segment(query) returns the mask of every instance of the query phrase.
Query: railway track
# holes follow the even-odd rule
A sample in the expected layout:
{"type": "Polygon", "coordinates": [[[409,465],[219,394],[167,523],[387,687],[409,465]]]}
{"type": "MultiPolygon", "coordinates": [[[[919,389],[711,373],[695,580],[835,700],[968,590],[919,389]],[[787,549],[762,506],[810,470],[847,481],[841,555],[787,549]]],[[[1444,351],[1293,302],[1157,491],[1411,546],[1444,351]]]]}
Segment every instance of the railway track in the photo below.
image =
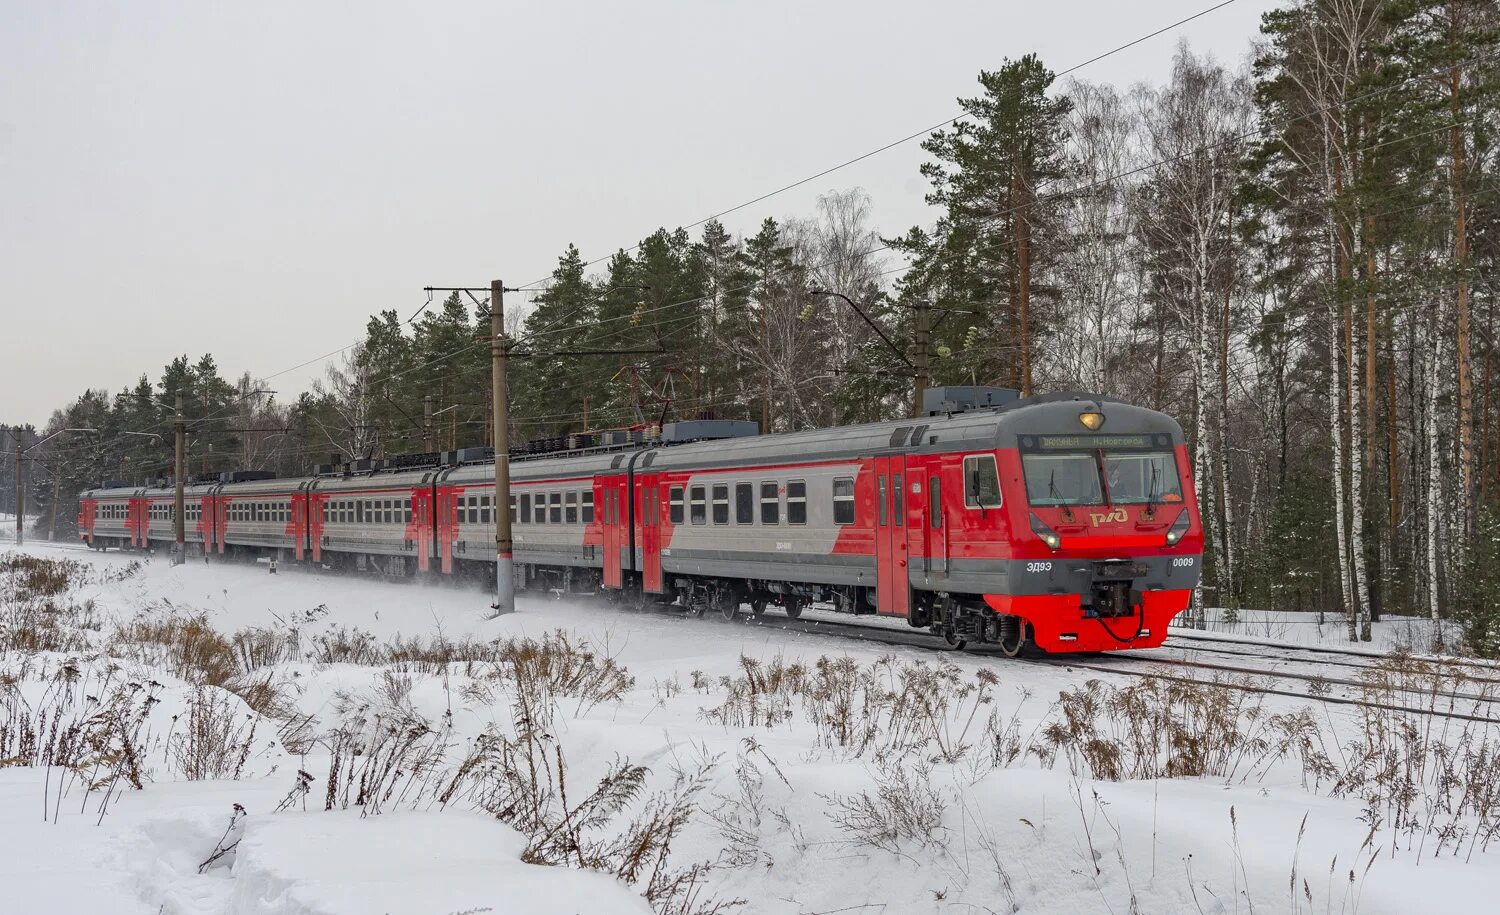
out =
{"type": "MultiPolygon", "coordinates": [[[[1200,635],[1182,631],[1174,625],[1169,632],[1168,646],[1175,642],[1190,642],[1202,649],[1228,652],[1230,646],[1265,649],[1286,653],[1290,660],[1293,653],[1316,656],[1319,663],[1354,665],[1360,663],[1353,661],[1336,661],[1331,658],[1361,659],[1365,666],[1390,659],[1391,655],[1369,649],[1343,648],[1321,645],[1300,645],[1255,638],[1238,638],[1216,635],[1200,635]]],[[[1492,671],[1500,676],[1500,662],[1477,659],[1412,653],[1410,657],[1414,660],[1425,663],[1460,666],[1492,671]]]]}
{"type": "MultiPolygon", "coordinates": [[[[1325,691],[1330,687],[1365,689],[1369,684],[1353,680],[1286,673],[1257,668],[1171,658],[1141,657],[1136,653],[1121,652],[1098,655],[1029,655],[1008,659],[998,652],[981,649],[965,653],[982,657],[991,655],[1005,662],[1026,663],[1139,678],[1149,677],[1177,682],[1218,685],[1247,692],[1393,713],[1439,717],[1500,726],[1500,717],[1480,713],[1481,708],[1500,701],[1500,696],[1443,692],[1429,695],[1448,703],[1447,707],[1435,705],[1423,707],[1325,691]],[[1240,678],[1211,680],[1176,672],[1172,668],[1214,671],[1240,678]],[[1284,681],[1308,682],[1309,690],[1289,689],[1284,681]],[[1254,677],[1265,678],[1267,682],[1253,682],[1254,677]],[[1473,705],[1472,709],[1461,707],[1466,703],[1473,705]]],[[[831,635],[900,646],[950,650],[933,635],[919,631],[833,619],[826,612],[794,619],[769,615],[747,619],[745,624],[767,626],[788,631],[831,635]]]]}
{"type": "MultiPolygon", "coordinates": [[[[1446,708],[1431,704],[1426,708],[1331,692],[1335,688],[1361,691],[1378,687],[1368,682],[1314,672],[1297,672],[1239,663],[1216,663],[1196,657],[1167,656],[1155,653],[1167,650],[1193,655],[1205,653],[1226,656],[1256,658],[1282,664],[1311,664],[1373,670],[1385,656],[1371,652],[1315,646],[1298,646],[1225,638],[1195,636],[1174,631],[1163,649],[1154,649],[1151,655],[1127,651],[1088,655],[1028,655],[1008,659],[998,651],[980,647],[965,653],[979,657],[992,656],[1007,662],[1034,664],[1129,677],[1146,677],[1186,683],[1210,683],[1248,692],[1404,714],[1423,715],[1500,725],[1500,718],[1480,713],[1480,709],[1500,702],[1500,689],[1497,694],[1453,692],[1421,692],[1423,697],[1448,703],[1446,708]],[[1198,670],[1227,675],[1215,681],[1188,675],[1185,670],[1198,670]],[[1291,682],[1307,683],[1308,689],[1287,688],[1291,682]]],[[[849,621],[814,606],[798,620],[774,614],[759,617],[743,616],[741,624],[916,648],[952,650],[927,632],[898,625],[849,621]]],[[[1453,663],[1500,673],[1500,665],[1418,658],[1420,662],[1453,663]]],[[[1500,677],[1470,677],[1469,682],[1500,686],[1500,677]]],[[[88,551],[84,545],[51,543],[49,548],[88,551]]]]}

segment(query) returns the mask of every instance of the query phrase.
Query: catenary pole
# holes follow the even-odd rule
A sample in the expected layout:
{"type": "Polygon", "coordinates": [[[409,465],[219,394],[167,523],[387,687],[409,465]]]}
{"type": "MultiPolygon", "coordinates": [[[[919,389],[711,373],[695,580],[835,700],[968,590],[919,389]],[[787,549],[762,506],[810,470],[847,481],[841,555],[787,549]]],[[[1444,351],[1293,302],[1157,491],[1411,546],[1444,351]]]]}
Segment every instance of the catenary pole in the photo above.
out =
{"type": "Polygon", "coordinates": [[[433,405],[431,394],[424,396],[423,453],[429,453],[433,451],[432,431],[433,405]]]}
{"type": "Polygon", "coordinates": [[[12,436],[14,444],[15,458],[15,543],[18,547],[24,545],[24,499],[23,466],[22,427],[18,425],[12,427],[12,436]]]}
{"type": "Polygon", "coordinates": [[[184,489],[185,465],[185,426],[183,416],[183,399],[180,392],[175,399],[175,472],[174,527],[174,548],[173,565],[185,564],[186,558],[185,548],[184,489]]]}
{"type": "Polygon", "coordinates": [[[923,415],[923,401],[926,389],[929,383],[930,334],[930,304],[924,300],[919,300],[916,304],[916,321],[914,347],[915,388],[912,415],[915,418],[923,415]]]}
{"type": "Polygon", "coordinates": [[[496,588],[494,608],[496,616],[514,612],[513,546],[509,507],[510,503],[508,408],[506,368],[506,342],[504,333],[503,284],[499,279],[491,282],[490,309],[492,340],[492,395],[494,434],[495,494],[494,502],[496,563],[496,588]]]}

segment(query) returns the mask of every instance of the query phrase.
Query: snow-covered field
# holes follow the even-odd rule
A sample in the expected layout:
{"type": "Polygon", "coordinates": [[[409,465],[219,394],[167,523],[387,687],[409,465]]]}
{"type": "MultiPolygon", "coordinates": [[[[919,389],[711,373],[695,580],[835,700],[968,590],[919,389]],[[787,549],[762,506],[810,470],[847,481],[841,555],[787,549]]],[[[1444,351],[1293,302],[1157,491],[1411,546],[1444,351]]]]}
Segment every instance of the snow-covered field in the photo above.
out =
{"type": "MultiPolygon", "coordinates": [[[[1220,608],[1206,608],[1204,618],[1208,632],[1294,644],[1350,647],[1346,619],[1342,614],[1243,609],[1232,611],[1220,608]]],[[[1386,651],[1399,650],[1421,652],[1434,644],[1434,621],[1425,618],[1390,615],[1372,624],[1371,641],[1354,647],[1386,651]]],[[[1451,621],[1442,621],[1445,644],[1457,644],[1461,637],[1460,629],[1451,621]]]]}
{"type": "Polygon", "coordinates": [[[1500,847],[1490,846],[1498,793],[1494,726],[1442,719],[1403,737],[1392,715],[1223,688],[1152,684],[1091,671],[869,641],[798,627],[619,611],[604,603],[522,598],[518,614],[489,620],[486,594],[449,585],[380,582],[245,564],[169,564],[35,545],[27,555],[90,563],[51,603],[15,597],[19,572],[0,573],[6,637],[0,661],[0,870],[6,911],[157,913],[683,913],[1476,912],[1490,910],[1500,882],[1500,847]],[[40,644],[16,635],[39,618],[56,622],[40,644]]]}

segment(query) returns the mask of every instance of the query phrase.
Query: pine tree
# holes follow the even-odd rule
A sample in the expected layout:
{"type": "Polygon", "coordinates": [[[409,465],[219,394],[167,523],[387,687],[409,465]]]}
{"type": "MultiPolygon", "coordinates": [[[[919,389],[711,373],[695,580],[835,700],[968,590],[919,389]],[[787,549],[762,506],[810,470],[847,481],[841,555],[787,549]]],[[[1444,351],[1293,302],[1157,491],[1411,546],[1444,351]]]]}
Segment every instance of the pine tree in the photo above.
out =
{"type": "Polygon", "coordinates": [[[1050,206],[1040,190],[1068,173],[1063,147],[1065,120],[1072,103],[1066,98],[1047,95],[1055,77],[1034,54],[979,74],[983,95],[958,101],[965,115],[950,128],[933,134],[922,147],[936,158],[921,169],[933,186],[927,201],[945,209],[945,256],[932,262],[947,284],[969,290],[965,298],[996,313],[994,326],[1014,328],[1000,346],[987,345],[978,337],[962,340],[964,350],[981,348],[980,358],[970,360],[973,372],[988,379],[1006,377],[1026,395],[1031,394],[1036,331],[1046,323],[1037,319],[1037,276],[1050,260],[1050,206]],[[1008,306],[1001,311],[992,305],[1003,296],[1008,306]]]}

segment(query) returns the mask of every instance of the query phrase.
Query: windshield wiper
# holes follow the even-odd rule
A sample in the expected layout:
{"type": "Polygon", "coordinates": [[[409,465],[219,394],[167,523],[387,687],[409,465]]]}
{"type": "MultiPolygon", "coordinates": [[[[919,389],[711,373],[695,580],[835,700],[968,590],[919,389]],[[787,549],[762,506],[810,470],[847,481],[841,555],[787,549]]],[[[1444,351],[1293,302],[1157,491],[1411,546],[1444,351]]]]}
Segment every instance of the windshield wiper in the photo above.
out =
{"type": "Polygon", "coordinates": [[[1061,494],[1056,485],[1055,480],[1056,469],[1054,467],[1049,474],[1049,497],[1054,498],[1054,504],[1062,506],[1064,518],[1070,522],[1074,519],[1069,503],[1061,494]]]}
{"type": "Polygon", "coordinates": [[[1158,491],[1159,487],[1160,468],[1153,463],[1151,481],[1148,490],[1146,505],[1146,515],[1149,517],[1154,517],[1157,500],[1159,495],[1158,491]]]}

